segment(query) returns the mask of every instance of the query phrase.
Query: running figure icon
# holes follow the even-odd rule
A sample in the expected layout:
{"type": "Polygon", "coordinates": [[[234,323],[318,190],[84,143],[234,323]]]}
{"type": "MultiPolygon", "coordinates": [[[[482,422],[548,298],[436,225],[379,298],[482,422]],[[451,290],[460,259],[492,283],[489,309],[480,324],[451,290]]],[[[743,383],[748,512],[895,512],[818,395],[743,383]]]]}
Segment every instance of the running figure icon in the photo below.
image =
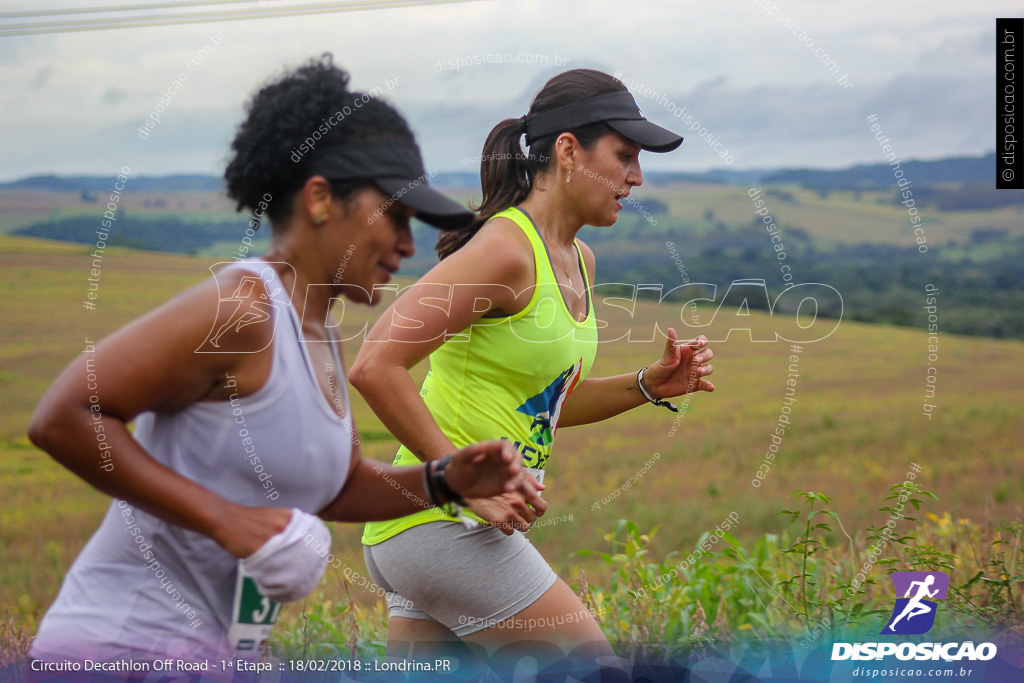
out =
{"type": "Polygon", "coordinates": [[[912,581],[903,598],[910,598],[903,610],[887,627],[889,631],[894,632],[896,623],[906,616],[908,621],[914,617],[932,612],[936,607],[932,604],[925,604],[922,599],[926,597],[934,598],[940,589],[928,590],[935,582],[935,576],[930,574],[922,581],[912,581]],[[910,597],[916,585],[918,587],[916,595],[910,597]]]}

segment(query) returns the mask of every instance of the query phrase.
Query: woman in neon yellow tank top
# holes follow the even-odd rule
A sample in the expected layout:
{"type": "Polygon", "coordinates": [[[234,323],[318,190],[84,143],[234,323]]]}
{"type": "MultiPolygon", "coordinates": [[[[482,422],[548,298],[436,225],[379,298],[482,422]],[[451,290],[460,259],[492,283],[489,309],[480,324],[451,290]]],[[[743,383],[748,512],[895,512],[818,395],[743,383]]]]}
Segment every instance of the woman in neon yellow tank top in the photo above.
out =
{"type": "MultiPolygon", "coordinates": [[[[483,200],[478,219],[470,229],[443,233],[437,244],[442,261],[386,310],[366,339],[349,377],[387,427],[403,444],[394,463],[404,466],[435,459],[469,442],[497,438],[511,440],[541,482],[557,428],[600,421],[641,405],[699,390],[711,391],[712,352],[703,336],[681,345],[670,328],[663,356],[645,369],[611,377],[589,378],[598,340],[589,292],[595,267],[593,252],[575,236],[583,225],[609,226],[616,222],[623,197],[642,182],[639,151],[667,152],[678,148],[682,138],[642,118],[633,98],[619,80],[595,70],[573,70],[552,78],[536,96],[527,116],[498,123],[484,144],[481,169],[483,200]],[[408,369],[429,356],[431,369],[420,390],[415,386],[408,369]],[[524,134],[528,153],[519,145],[524,134]]],[[[377,583],[396,594],[390,598],[389,651],[400,656],[405,643],[459,639],[493,650],[520,640],[555,642],[589,658],[614,655],[599,627],[565,582],[557,578],[523,534],[547,506],[543,501],[529,505],[513,494],[498,498],[471,500],[463,523],[436,508],[390,522],[367,524],[363,538],[367,566],[377,583]],[[485,520],[489,525],[475,526],[470,519],[485,520]]]]}

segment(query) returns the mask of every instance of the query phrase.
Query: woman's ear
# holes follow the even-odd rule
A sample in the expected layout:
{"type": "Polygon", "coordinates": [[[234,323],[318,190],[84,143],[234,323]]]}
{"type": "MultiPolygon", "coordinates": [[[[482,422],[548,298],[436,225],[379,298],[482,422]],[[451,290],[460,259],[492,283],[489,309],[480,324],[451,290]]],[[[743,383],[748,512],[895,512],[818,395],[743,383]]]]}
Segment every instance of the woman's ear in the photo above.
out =
{"type": "Polygon", "coordinates": [[[571,169],[575,167],[580,149],[580,145],[576,137],[572,133],[564,132],[557,139],[554,146],[554,154],[556,163],[563,172],[567,172],[571,169]]]}
{"type": "Polygon", "coordinates": [[[304,209],[310,221],[316,225],[321,225],[326,222],[331,208],[332,198],[331,190],[328,181],[320,175],[314,175],[307,180],[302,190],[302,197],[304,209]]]}

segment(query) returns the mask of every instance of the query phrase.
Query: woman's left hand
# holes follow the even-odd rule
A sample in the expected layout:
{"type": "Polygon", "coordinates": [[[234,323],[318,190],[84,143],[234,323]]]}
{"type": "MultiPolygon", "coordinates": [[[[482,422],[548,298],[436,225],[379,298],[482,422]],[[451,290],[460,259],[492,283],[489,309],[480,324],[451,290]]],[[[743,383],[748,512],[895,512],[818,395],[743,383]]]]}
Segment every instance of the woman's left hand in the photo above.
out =
{"type": "Polygon", "coordinates": [[[643,376],[644,389],[656,399],[670,398],[697,391],[715,391],[715,386],[704,378],[713,372],[713,367],[710,362],[714,355],[705,336],[701,335],[687,342],[678,342],[677,333],[673,328],[669,328],[664,354],[659,360],[648,367],[643,376]]]}
{"type": "Polygon", "coordinates": [[[209,533],[210,537],[229,553],[238,558],[244,558],[253,554],[274,536],[284,531],[291,520],[292,512],[290,508],[260,507],[249,507],[229,504],[231,511],[218,518],[218,526],[209,533]]]}

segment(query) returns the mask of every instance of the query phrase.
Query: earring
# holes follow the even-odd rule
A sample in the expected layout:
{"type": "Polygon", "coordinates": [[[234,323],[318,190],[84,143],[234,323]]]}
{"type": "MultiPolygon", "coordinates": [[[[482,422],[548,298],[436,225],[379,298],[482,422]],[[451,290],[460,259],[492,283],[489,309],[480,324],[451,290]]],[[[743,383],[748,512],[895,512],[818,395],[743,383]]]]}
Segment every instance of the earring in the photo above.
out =
{"type": "Polygon", "coordinates": [[[326,222],[326,217],[321,215],[322,216],[318,216],[314,219],[314,223],[317,225],[321,225],[326,222]]]}
{"type": "Polygon", "coordinates": [[[566,184],[570,183],[571,177],[572,168],[570,168],[567,175],[566,180],[566,184]]]}

